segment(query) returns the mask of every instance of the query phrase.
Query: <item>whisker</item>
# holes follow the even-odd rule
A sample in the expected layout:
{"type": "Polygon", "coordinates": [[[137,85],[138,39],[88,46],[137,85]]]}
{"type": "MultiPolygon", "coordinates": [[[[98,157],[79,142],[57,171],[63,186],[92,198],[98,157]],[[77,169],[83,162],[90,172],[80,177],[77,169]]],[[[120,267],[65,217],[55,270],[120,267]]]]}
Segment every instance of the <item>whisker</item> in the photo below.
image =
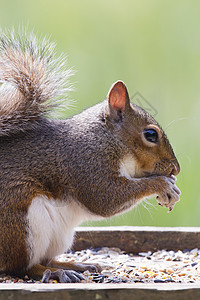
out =
{"type": "Polygon", "coordinates": [[[156,209],[157,207],[154,206],[156,205],[149,201],[150,199],[147,198],[143,201],[145,201],[145,203],[156,209]]]}
{"type": "Polygon", "coordinates": [[[150,215],[152,219],[153,217],[153,216],[150,210],[151,207],[152,209],[152,206],[155,210],[154,204],[153,204],[147,200],[150,200],[148,199],[144,199],[142,203],[142,205],[148,212],[150,215]],[[149,204],[150,207],[148,207],[149,204]]]}
{"type": "Polygon", "coordinates": [[[172,162],[171,162],[174,167],[175,171],[177,171],[177,169],[176,165],[172,162]]]}
{"type": "Polygon", "coordinates": [[[177,154],[177,156],[179,159],[182,155],[182,157],[185,156],[191,165],[192,160],[191,162],[191,157],[185,153],[184,152],[182,153],[177,154]]]}
{"type": "Polygon", "coordinates": [[[164,131],[167,132],[167,128],[168,130],[170,126],[180,121],[189,119],[189,117],[185,117],[183,118],[179,118],[172,121],[167,125],[164,131]]]}
{"type": "Polygon", "coordinates": [[[139,216],[140,220],[144,225],[144,221],[142,217],[140,209],[141,205],[141,203],[138,205],[137,205],[136,209],[137,207],[137,213],[139,216]]]}
{"type": "Polygon", "coordinates": [[[170,168],[170,167],[172,164],[172,162],[170,162],[168,166],[165,167],[163,171],[165,171],[170,168]]]}

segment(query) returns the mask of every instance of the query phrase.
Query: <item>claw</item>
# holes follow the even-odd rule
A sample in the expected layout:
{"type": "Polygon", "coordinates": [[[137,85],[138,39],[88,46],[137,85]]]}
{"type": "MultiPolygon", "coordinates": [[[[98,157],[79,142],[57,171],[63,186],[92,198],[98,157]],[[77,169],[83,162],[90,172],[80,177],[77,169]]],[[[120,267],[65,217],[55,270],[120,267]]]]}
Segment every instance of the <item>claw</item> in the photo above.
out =
{"type": "Polygon", "coordinates": [[[76,271],[68,270],[64,270],[60,269],[54,272],[51,272],[48,268],[43,274],[43,276],[41,282],[44,283],[48,283],[50,279],[56,280],[61,283],[78,283],[85,279],[84,277],[77,272],[76,271]]]}
{"type": "Polygon", "coordinates": [[[170,208],[169,206],[169,210],[168,213],[169,213],[173,210],[174,206],[173,204],[170,208]]]}
{"type": "Polygon", "coordinates": [[[98,264],[87,264],[89,265],[85,265],[85,267],[89,272],[94,273],[99,273],[103,270],[102,269],[98,264]]]}

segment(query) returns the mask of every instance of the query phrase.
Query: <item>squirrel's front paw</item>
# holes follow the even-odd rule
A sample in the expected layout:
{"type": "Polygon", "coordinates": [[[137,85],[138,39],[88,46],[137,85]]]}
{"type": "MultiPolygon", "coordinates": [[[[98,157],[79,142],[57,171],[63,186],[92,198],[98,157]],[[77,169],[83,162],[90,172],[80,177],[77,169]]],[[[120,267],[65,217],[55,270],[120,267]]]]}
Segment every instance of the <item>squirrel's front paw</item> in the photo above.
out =
{"type": "Polygon", "coordinates": [[[158,196],[157,195],[158,204],[162,206],[165,206],[169,208],[169,211],[173,211],[172,210],[176,202],[178,202],[180,199],[180,195],[181,193],[179,189],[176,185],[175,183],[176,179],[176,177],[172,175],[173,176],[168,177],[162,176],[159,177],[160,185],[159,184],[160,189],[161,190],[157,192],[158,196]]]}

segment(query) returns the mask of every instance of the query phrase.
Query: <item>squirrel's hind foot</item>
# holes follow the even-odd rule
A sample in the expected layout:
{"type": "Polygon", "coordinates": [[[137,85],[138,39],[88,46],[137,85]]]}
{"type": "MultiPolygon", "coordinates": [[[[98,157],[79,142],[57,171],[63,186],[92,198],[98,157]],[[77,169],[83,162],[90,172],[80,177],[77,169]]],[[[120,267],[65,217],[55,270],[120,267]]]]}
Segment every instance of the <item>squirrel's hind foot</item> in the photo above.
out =
{"type": "Polygon", "coordinates": [[[53,272],[49,269],[47,269],[43,274],[43,276],[41,282],[44,283],[48,283],[50,279],[55,280],[56,280],[61,283],[80,283],[82,279],[83,280],[85,279],[82,275],[75,271],[71,270],[64,270],[60,269],[53,272]]]}

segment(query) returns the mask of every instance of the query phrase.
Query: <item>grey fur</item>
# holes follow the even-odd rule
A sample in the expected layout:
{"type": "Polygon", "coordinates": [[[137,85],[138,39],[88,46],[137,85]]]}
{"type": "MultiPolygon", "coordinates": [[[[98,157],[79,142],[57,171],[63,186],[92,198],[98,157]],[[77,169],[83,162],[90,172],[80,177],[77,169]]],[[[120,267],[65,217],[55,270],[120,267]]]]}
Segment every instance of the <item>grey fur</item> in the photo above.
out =
{"type": "Polygon", "coordinates": [[[2,83],[0,90],[0,135],[8,135],[34,127],[40,117],[48,113],[52,107],[58,104],[70,89],[69,82],[69,78],[72,74],[72,69],[64,70],[67,59],[62,55],[56,59],[55,44],[50,42],[45,37],[38,41],[33,34],[27,34],[26,31],[18,33],[13,32],[0,33],[0,83],[2,83]]]}
{"type": "MultiPolygon", "coordinates": [[[[3,84],[0,91],[0,229],[0,269],[9,273],[26,273],[30,262],[30,250],[26,243],[29,230],[27,219],[28,210],[34,198],[38,196],[45,196],[58,202],[74,201],[91,215],[103,217],[110,217],[134,206],[146,196],[157,194],[159,203],[172,209],[174,205],[179,199],[179,191],[175,184],[174,175],[179,174],[180,168],[168,139],[158,124],[148,113],[136,106],[131,104],[125,84],[119,81],[113,85],[106,100],[67,120],[52,120],[45,117],[52,104],[52,100],[56,101],[66,89],[63,84],[69,77],[70,72],[60,72],[61,65],[54,58],[54,47],[43,40],[39,47],[34,37],[23,36],[12,33],[9,35],[1,34],[0,53],[0,80],[3,84]],[[135,166],[135,173],[132,177],[120,174],[120,164],[127,156],[131,156],[131,161],[135,166]],[[154,127],[159,134],[159,141],[153,145],[144,138],[144,128],[154,127]]],[[[47,258],[43,257],[38,263],[43,263],[47,258]]]]}

